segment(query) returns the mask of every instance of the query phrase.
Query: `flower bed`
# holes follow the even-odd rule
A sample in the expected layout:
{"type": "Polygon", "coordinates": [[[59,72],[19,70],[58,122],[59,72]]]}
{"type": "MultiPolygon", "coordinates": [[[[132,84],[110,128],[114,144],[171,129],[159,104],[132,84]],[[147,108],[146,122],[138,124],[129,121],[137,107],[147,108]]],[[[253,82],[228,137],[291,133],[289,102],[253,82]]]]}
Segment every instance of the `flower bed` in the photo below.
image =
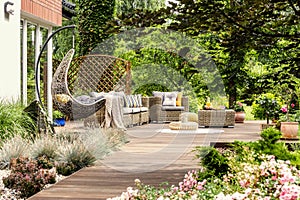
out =
{"type": "Polygon", "coordinates": [[[236,142],[231,145],[225,144],[226,148],[204,147],[196,147],[195,151],[196,157],[200,159],[201,169],[187,172],[182,181],[177,186],[155,188],[149,185],[144,185],[139,179],[135,180],[135,187],[130,187],[118,197],[108,199],[110,200],[125,199],[156,199],[160,200],[167,199],[213,199],[220,200],[233,199],[237,200],[252,199],[257,199],[272,200],[279,199],[296,200],[300,198],[300,153],[300,145],[291,145],[294,151],[291,151],[282,143],[278,141],[281,132],[273,128],[269,128],[262,131],[261,135],[263,139],[255,142],[236,142]],[[271,152],[276,154],[272,156],[271,152]]]}

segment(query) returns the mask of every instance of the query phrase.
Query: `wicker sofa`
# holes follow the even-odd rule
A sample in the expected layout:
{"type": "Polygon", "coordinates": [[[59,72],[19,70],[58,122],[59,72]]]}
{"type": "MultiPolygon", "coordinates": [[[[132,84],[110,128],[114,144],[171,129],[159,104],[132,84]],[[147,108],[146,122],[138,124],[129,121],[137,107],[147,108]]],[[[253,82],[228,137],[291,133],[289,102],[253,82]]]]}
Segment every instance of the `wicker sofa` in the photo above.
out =
{"type": "Polygon", "coordinates": [[[189,110],[189,102],[188,97],[180,95],[179,94],[176,98],[176,104],[174,105],[173,103],[169,104],[165,104],[166,100],[165,102],[168,93],[162,93],[159,93],[159,95],[150,96],[149,98],[149,102],[150,122],[159,123],[170,122],[175,121],[179,121],[179,117],[181,113],[190,111],[189,110]]]}
{"type": "MultiPolygon", "coordinates": [[[[114,95],[116,95],[123,108],[120,112],[121,115],[122,113],[122,122],[125,127],[131,127],[135,125],[141,125],[149,122],[149,101],[148,97],[143,97],[140,95],[126,95],[122,92],[114,92],[114,95]]],[[[85,125],[88,126],[94,126],[94,124],[100,124],[101,127],[108,127],[105,125],[106,121],[105,119],[106,113],[106,106],[105,106],[95,113],[95,115],[85,119],[85,125]]]]}
{"type": "Polygon", "coordinates": [[[199,127],[234,127],[235,125],[235,111],[233,110],[199,110],[198,113],[198,123],[199,127]]]}

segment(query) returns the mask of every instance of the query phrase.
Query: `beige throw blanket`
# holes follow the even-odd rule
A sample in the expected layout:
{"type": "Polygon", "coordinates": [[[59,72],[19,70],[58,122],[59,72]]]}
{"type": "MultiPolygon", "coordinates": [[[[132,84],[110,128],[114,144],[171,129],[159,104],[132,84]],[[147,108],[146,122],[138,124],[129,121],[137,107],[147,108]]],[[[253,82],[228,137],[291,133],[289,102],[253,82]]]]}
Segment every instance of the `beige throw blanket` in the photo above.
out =
{"type": "Polygon", "coordinates": [[[127,130],[126,129],[123,123],[123,103],[121,97],[116,95],[110,94],[106,94],[105,97],[106,101],[105,122],[105,126],[106,128],[110,128],[110,127],[119,129],[123,130],[127,130]]]}

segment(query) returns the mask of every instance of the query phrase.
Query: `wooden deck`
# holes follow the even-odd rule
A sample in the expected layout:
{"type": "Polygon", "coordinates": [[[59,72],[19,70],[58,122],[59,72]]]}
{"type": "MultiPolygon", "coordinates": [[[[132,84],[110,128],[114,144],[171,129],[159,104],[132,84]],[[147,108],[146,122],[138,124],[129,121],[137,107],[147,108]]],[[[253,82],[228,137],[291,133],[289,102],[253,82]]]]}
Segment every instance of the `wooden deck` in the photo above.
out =
{"type": "MultiPolygon", "coordinates": [[[[233,128],[209,129],[213,131],[218,130],[224,130],[224,133],[188,134],[159,133],[158,130],[162,130],[167,128],[168,124],[150,124],[131,128],[127,130],[128,137],[130,142],[125,145],[118,151],[105,158],[96,166],[85,168],[77,172],[49,188],[44,190],[30,198],[30,200],[64,200],[68,199],[77,200],[83,200],[104,199],[120,195],[129,186],[134,186],[134,179],[139,178],[144,184],[158,185],[163,182],[167,182],[176,185],[182,180],[185,173],[190,170],[199,168],[197,160],[193,159],[194,155],[191,151],[195,146],[204,145],[210,145],[211,142],[231,142],[235,140],[248,141],[259,140],[260,125],[260,121],[247,121],[242,124],[238,124],[233,128]]],[[[63,129],[81,129],[80,125],[68,124],[63,129]]]]}

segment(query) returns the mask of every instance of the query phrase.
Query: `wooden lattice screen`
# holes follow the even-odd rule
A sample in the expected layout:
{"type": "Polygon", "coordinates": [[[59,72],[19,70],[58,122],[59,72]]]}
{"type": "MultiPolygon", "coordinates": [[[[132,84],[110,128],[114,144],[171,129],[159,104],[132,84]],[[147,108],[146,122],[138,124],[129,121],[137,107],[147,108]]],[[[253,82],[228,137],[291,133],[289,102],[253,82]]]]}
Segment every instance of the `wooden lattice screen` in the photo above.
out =
{"type": "Polygon", "coordinates": [[[102,92],[119,91],[123,91],[127,94],[131,93],[130,88],[130,82],[131,78],[130,67],[130,62],[123,59],[112,56],[106,55],[89,55],[85,56],[79,57],[73,59],[70,67],[68,73],[68,88],[72,94],[87,94],[87,92],[102,92]]]}

